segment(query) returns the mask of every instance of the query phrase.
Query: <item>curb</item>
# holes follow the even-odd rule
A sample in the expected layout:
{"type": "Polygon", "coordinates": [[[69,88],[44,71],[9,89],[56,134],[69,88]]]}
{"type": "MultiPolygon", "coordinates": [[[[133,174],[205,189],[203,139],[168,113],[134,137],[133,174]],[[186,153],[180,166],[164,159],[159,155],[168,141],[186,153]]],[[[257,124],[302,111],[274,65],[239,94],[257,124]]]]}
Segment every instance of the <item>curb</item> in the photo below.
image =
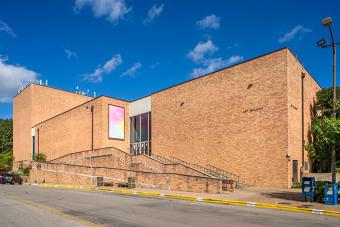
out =
{"type": "Polygon", "coordinates": [[[205,198],[193,196],[185,196],[173,194],[165,194],[150,192],[145,192],[133,191],[121,189],[114,189],[102,187],[85,186],[69,185],[47,184],[26,184],[29,185],[43,187],[50,187],[64,189],[76,189],[92,191],[97,191],[108,192],[127,195],[136,195],[150,197],[159,197],[175,199],[194,201],[219,204],[232,205],[242,206],[263,208],[268,209],[280,210],[314,214],[325,215],[331,216],[340,217],[340,212],[336,211],[307,208],[303,208],[291,206],[286,206],[271,204],[233,200],[225,200],[209,198],[205,198]]]}

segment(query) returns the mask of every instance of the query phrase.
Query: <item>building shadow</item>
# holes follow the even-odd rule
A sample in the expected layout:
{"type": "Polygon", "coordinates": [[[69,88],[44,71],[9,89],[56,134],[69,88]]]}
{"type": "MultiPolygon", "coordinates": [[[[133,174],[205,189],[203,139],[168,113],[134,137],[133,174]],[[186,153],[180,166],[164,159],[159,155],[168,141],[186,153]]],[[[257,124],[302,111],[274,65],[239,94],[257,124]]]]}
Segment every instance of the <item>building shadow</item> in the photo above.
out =
{"type": "Polygon", "coordinates": [[[279,201],[278,204],[283,205],[290,205],[295,203],[296,202],[305,202],[308,203],[301,206],[302,207],[307,207],[311,206],[312,203],[319,203],[315,201],[311,202],[310,198],[308,198],[306,202],[304,199],[304,197],[303,197],[301,192],[292,192],[284,191],[282,192],[271,192],[261,193],[261,195],[266,197],[271,198],[283,200],[284,201],[279,201]]]}

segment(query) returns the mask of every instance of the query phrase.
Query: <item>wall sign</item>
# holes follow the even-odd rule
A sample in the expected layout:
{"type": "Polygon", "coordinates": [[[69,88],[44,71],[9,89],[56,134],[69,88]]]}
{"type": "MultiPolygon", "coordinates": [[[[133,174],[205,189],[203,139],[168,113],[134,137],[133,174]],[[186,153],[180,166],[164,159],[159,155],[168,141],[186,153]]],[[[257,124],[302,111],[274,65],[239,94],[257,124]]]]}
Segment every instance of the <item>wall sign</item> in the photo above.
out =
{"type": "Polygon", "coordinates": [[[124,140],[125,134],[125,109],[122,107],[115,106],[111,105],[109,105],[109,138],[111,139],[115,139],[124,140]]]}
{"type": "Polygon", "coordinates": [[[263,109],[263,107],[258,107],[256,108],[252,108],[244,110],[243,113],[254,112],[262,111],[263,109]]]}

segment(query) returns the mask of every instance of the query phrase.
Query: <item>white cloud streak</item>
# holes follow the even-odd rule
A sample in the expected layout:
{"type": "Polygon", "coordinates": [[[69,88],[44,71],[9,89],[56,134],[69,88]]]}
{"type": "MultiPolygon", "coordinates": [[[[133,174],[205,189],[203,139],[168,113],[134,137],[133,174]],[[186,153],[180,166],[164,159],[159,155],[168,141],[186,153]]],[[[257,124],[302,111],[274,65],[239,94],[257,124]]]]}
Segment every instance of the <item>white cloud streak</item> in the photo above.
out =
{"type": "Polygon", "coordinates": [[[297,35],[304,33],[307,33],[312,31],[311,29],[307,28],[306,28],[302,25],[297,25],[290,31],[286,33],[278,39],[279,44],[280,43],[284,43],[294,39],[297,35]]]}
{"type": "Polygon", "coordinates": [[[161,63],[157,62],[155,63],[151,65],[150,64],[150,69],[154,69],[160,65],[160,64],[161,63]]]}
{"type": "Polygon", "coordinates": [[[147,16],[144,20],[143,23],[146,24],[151,23],[155,19],[160,16],[160,15],[163,11],[164,7],[164,4],[162,4],[158,6],[157,5],[153,5],[150,9],[147,14],[147,16]]]}
{"type": "Polygon", "coordinates": [[[97,83],[102,81],[105,74],[108,74],[115,70],[123,61],[120,55],[118,54],[116,55],[115,55],[110,59],[102,66],[98,66],[94,71],[94,72],[82,75],[83,79],[90,82],[97,83]]]}
{"type": "Polygon", "coordinates": [[[135,76],[140,68],[142,67],[142,64],[139,62],[135,63],[134,62],[133,66],[121,74],[121,77],[130,76],[135,76]]]}
{"type": "Polygon", "coordinates": [[[7,64],[7,59],[3,58],[0,58],[0,102],[5,103],[11,102],[13,97],[14,96],[15,96],[19,88],[27,84],[31,81],[33,81],[37,79],[39,75],[37,73],[22,66],[7,64]]]}
{"type": "Polygon", "coordinates": [[[205,42],[199,42],[195,47],[195,48],[188,53],[187,56],[189,58],[195,62],[197,62],[205,58],[206,55],[209,54],[216,52],[218,49],[211,40],[209,40],[205,42]]]}
{"type": "Polygon", "coordinates": [[[203,67],[201,67],[193,69],[192,74],[191,72],[191,77],[194,78],[211,73],[220,69],[228,66],[234,64],[243,60],[243,56],[235,55],[233,56],[232,56],[227,59],[218,58],[206,59],[202,61],[202,63],[203,67]]]}
{"type": "Polygon", "coordinates": [[[209,40],[205,42],[200,42],[196,45],[194,49],[190,51],[187,55],[187,57],[197,64],[201,66],[200,67],[194,68],[191,73],[190,75],[193,79],[194,78],[216,71],[222,68],[236,63],[243,60],[243,56],[235,55],[232,56],[227,59],[224,59],[220,57],[219,58],[215,58],[207,57],[208,54],[212,54],[218,51],[218,47],[210,40],[209,40]]]}
{"type": "Polygon", "coordinates": [[[77,59],[78,57],[77,53],[72,51],[68,49],[64,49],[64,51],[66,55],[67,58],[69,59],[73,58],[77,59]]]}
{"type": "Polygon", "coordinates": [[[15,32],[13,30],[9,25],[2,21],[0,21],[0,31],[6,32],[6,33],[15,38],[16,36],[15,32]]]}
{"type": "Polygon", "coordinates": [[[91,7],[93,13],[95,17],[99,18],[100,17],[104,17],[109,21],[114,24],[118,24],[119,20],[123,19],[125,15],[129,13],[132,9],[132,7],[129,7],[125,2],[125,0],[76,0],[74,6],[74,12],[78,12],[82,9],[87,6],[91,7]]]}
{"type": "Polygon", "coordinates": [[[197,28],[204,29],[208,28],[211,29],[218,29],[220,26],[220,18],[213,14],[208,16],[207,16],[201,20],[197,21],[196,24],[199,27],[197,28]]]}

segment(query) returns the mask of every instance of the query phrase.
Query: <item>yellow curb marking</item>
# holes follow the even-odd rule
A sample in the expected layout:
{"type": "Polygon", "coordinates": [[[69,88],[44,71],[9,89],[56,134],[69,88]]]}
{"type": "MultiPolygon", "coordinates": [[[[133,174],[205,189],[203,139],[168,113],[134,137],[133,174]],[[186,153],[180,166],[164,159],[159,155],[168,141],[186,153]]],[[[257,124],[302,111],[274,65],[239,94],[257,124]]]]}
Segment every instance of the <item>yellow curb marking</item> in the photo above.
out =
{"type": "Polygon", "coordinates": [[[140,195],[149,196],[160,197],[161,196],[160,193],[145,192],[136,192],[136,194],[140,195]]]}
{"type": "Polygon", "coordinates": [[[189,196],[184,196],[172,194],[165,194],[164,197],[169,198],[181,199],[186,200],[190,200],[192,201],[197,200],[197,197],[189,196]]]}

